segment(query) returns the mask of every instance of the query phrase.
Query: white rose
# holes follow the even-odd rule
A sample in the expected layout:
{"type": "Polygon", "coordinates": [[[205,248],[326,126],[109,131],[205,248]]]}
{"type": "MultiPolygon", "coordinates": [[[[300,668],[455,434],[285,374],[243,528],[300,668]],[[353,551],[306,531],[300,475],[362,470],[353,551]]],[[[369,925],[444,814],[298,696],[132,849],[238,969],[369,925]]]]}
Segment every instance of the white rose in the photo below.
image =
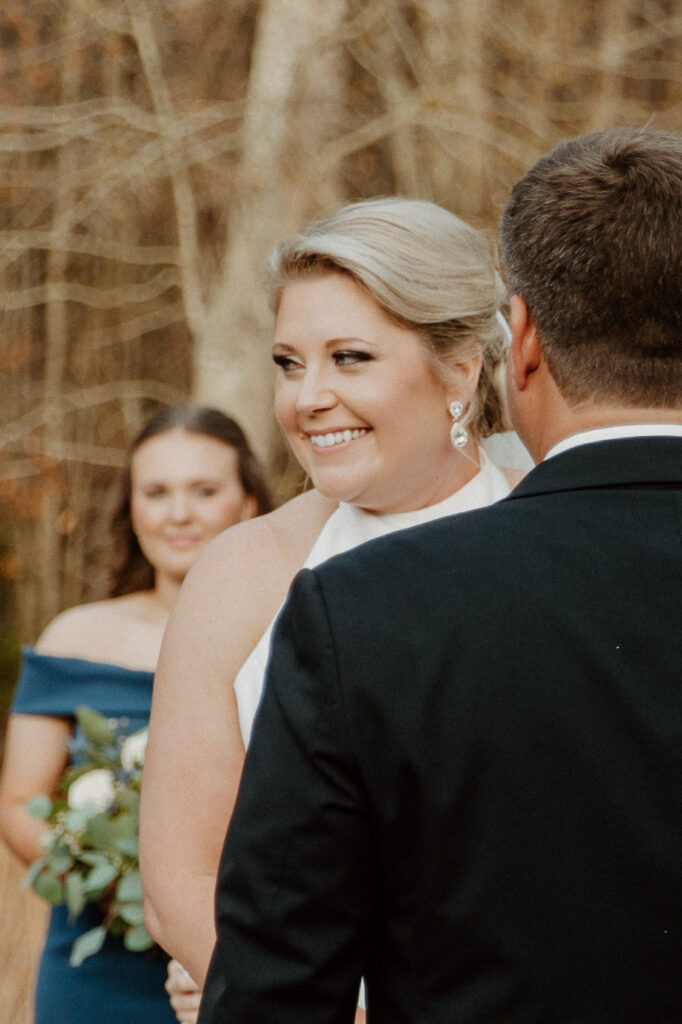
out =
{"type": "Polygon", "coordinates": [[[127,771],[131,771],[136,767],[141,767],[144,763],[148,738],[148,731],[146,728],[135,733],[127,738],[122,745],[120,757],[123,768],[127,771]]]}
{"type": "Polygon", "coordinates": [[[114,785],[115,777],[109,769],[95,769],[82,775],[71,784],[68,791],[68,804],[71,809],[78,809],[89,806],[98,811],[103,811],[114,801],[115,795],[114,785]]]}

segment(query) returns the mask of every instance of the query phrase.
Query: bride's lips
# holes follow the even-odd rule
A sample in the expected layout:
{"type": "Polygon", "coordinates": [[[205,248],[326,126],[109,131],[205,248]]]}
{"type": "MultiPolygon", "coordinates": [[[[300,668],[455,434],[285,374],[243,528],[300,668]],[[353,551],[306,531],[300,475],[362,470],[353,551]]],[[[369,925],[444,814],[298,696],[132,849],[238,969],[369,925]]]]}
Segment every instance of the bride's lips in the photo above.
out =
{"type": "Polygon", "coordinates": [[[369,428],[346,428],[338,430],[332,430],[316,433],[312,433],[308,434],[314,450],[334,448],[341,445],[345,445],[362,437],[369,433],[369,428]]]}

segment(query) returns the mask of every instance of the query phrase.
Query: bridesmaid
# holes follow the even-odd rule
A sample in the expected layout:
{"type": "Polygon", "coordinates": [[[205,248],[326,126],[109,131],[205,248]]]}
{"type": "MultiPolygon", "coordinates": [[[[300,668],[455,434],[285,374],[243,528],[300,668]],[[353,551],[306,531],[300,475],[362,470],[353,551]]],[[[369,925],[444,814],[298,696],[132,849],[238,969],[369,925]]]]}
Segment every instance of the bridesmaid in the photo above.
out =
{"type": "MultiPolygon", "coordinates": [[[[490,503],[506,495],[520,475],[497,469],[480,444],[482,439],[506,429],[502,386],[508,331],[499,309],[507,297],[485,237],[448,211],[430,202],[394,198],[350,204],[279,248],[271,258],[271,303],[275,316],[276,413],[294,452],[311,479],[314,488],[266,516],[219,539],[190,574],[170,622],[157,674],[143,799],[141,863],[149,929],[199,983],[203,982],[214,941],[213,892],[221,848],[264,678],[271,624],[297,571],[380,534],[490,503]]],[[[195,1021],[197,1000],[186,972],[173,966],[170,984],[178,1019],[195,1021]]]]}
{"type": "MultiPolygon", "coordinates": [[[[26,812],[26,800],[38,793],[54,793],[68,760],[67,744],[74,727],[73,709],[84,703],[109,716],[126,717],[134,731],[148,722],[154,671],[166,622],[185,576],[201,549],[224,528],[268,510],[272,507],[261,471],[238,424],[218,410],[181,404],[158,412],[134,440],[112,523],[114,555],[108,599],[63,611],[45,630],[34,648],[25,648],[23,667],[8,727],[4,770],[0,782],[0,831],[9,848],[27,865],[41,855],[41,836],[46,824],[26,812]]],[[[173,1024],[175,1018],[164,989],[167,958],[155,950],[156,955],[127,952],[120,940],[109,936],[102,951],[72,969],[67,961],[75,937],[99,923],[101,913],[91,904],[70,924],[64,907],[54,908],[41,961],[35,1002],[36,1024],[173,1024]]]]}

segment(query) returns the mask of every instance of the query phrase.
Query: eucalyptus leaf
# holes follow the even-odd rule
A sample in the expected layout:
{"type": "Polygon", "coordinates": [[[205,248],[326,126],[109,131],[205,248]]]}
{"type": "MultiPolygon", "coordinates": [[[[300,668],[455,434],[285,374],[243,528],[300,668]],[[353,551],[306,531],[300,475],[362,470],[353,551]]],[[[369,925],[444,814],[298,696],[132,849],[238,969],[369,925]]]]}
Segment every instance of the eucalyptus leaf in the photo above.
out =
{"type": "Polygon", "coordinates": [[[90,818],[87,824],[85,832],[85,837],[94,847],[101,849],[110,846],[112,842],[112,836],[109,818],[105,812],[101,812],[90,818]]]}
{"type": "Polygon", "coordinates": [[[72,866],[74,862],[73,855],[65,843],[60,842],[52,848],[46,858],[47,861],[52,870],[58,875],[62,875],[68,871],[72,866]]]}
{"type": "Polygon", "coordinates": [[[135,837],[124,837],[115,841],[114,845],[117,850],[123,854],[133,859],[137,860],[139,853],[139,840],[135,837]]]}
{"type": "Polygon", "coordinates": [[[119,915],[128,924],[137,926],[144,923],[144,912],[143,903],[134,901],[136,902],[117,903],[119,915]]]}
{"type": "Polygon", "coordinates": [[[106,935],[106,928],[99,926],[84,933],[77,938],[73,944],[71,951],[69,962],[72,967],[77,967],[81,965],[84,960],[100,951],[104,942],[106,935]]]}
{"type": "Polygon", "coordinates": [[[64,886],[66,903],[69,913],[69,919],[73,920],[81,913],[87,901],[84,879],[80,874],[72,873],[67,876],[64,886]]]}
{"type": "Polygon", "coordinates": [[[139,816],[140,798],[140,794],[137,790],[129,788],[121,791],[118,795],[118,801],[120,805],[133,815],[135,821],[139,816]]]}
{"type": "Polygon", "coordinates": [[[96,851],[84,851],[78,854],[78,859],[85,864],[92,866],[108,865],[110,862],[106,854],[96,851]]]}
{"type": "Polygon", "coordinates": [[[97,746],[106,746],[115,744],[115,736],[105,716],[86,706],[79,706],[75,712],[77,721],[84,735],[89,741],[97,746]]]}
{"type": "Polygon", "coordinates": [[[45,868],[35,879],[33,883],[33,887],[37,894],[55,906],[61,905],[64,901],[63,886],[56,874],[49,868],[45,868]]]}
{"type": "Polygon", "coordinates": [[[43,819],[47,819],[51,813],[53,808],[53,801],[46,794],[39,794],[30,799],[26,805],[28,812],[33,816],[43,819]]]}
{"type": "Polygon", "coordinates": [[[36,878],[46,865],[46,862],[44,858],[40,858],[32,863],[24,877],[21,879],[20,886],[22,888],[27,888],[33,886],[36,878]]]}
{"type": "Polygon", "coordinates": [[[138,833],[138,819],[130,814],[123,812],[110,821],[110,840],[116,845],[118,840],[123,838],[130,839],[136,838],[138,833]]]}
{"type": "Polygon", "coordinates": [[[142,899],[142,891],[139,870],[134,869],[120,880],[117,887],[116,894],[117,899],[122,902],[137,901],[142,899]]]}
{"type": "Polygon", "coordinates": [[[103,890],[117,878],[117,870],[112,864],[103,864],[93,868],[86,877],[85,882],[85,889],[88,895],[91,896],[103,890]]]}
{"type": "Polygon", "coordinates": [[[87,807],[70,809],[66,814],[65,823],[68,830],[73,833],[79,833],[84,830],[93,813],[91,808],[87,807]]]}
{"type": "Polygon", "coordinates": [[[154,941],[149,934],[144,924],[140,924],[131,928],[125,933],[123,941],[126,948],[131,951],[140,952],[149,949],[154,945],[154,941]]]}

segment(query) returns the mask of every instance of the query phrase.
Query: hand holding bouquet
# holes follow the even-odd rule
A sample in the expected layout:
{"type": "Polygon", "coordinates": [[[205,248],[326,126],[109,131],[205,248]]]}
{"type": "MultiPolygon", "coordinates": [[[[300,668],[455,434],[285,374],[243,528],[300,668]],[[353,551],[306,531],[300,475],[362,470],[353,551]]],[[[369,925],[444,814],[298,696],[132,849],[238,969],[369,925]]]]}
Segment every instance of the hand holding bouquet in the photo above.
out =
{"type": "Polygon", "coordinates": [[[45,854],[31,866],[25,880],[41,896],[54,905],[66,905],[72,921],[89,902],[103,907],[103,923],[79,936],[72,948],[70,962],[75,967],[100,950],[108,932],[121,936],[124,944],[130,951],[144,951],[155,945],[144,925],[138,858],[139,809],[141,782],[147,736],[147,729],[128,735],[123,720],[111,720],[85,706],[75,711],[81,734],[71,745],[75,761],[64,774],[57,799],[38,795],[27,804],[31,813],[45,820],[50,827],[43,839],[45,854]]]}

